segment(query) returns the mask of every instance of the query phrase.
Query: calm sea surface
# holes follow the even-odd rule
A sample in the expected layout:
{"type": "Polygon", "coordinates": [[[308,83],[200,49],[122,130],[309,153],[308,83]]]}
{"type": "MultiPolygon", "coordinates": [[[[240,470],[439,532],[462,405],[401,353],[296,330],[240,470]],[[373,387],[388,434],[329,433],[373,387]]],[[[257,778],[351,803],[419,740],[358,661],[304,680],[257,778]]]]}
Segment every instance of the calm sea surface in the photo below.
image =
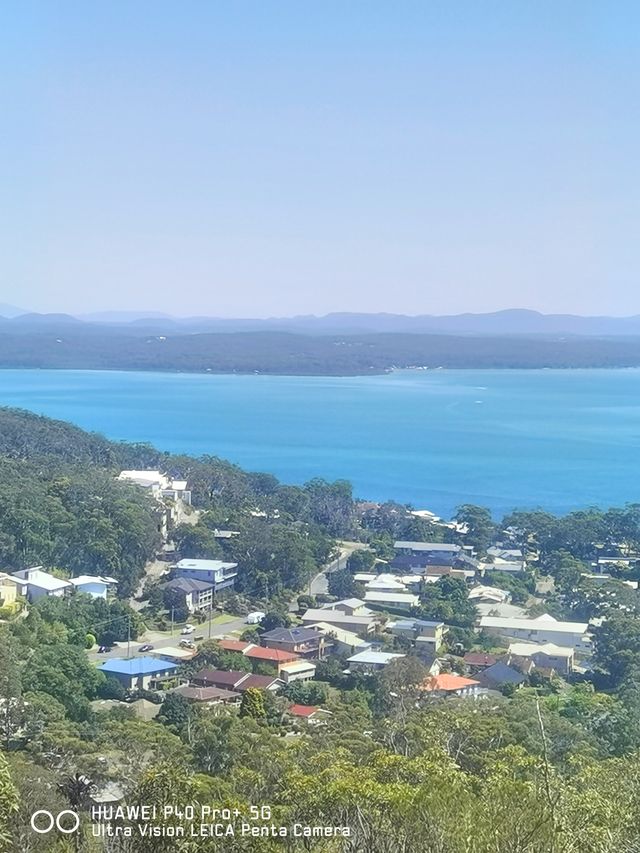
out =
{"type": "Polygon", "coordinates": [[[460,502],[478,502],[501,514],[515,507],[542,507],[558,512],[591,505],[611,506],[640,500],[640,369],[619,370],[461,371],[421,371],[362,378],[232,376],[76,371],[0,370],[0,405],[16,406],[72,422],[115,439],[147,441],[165,450],[221,456],[252,470],[270,471],[286,482],[300,483],[314,476],[351,479],[358,496],[374,499],[392,498],[448,516],[460,502]]]}

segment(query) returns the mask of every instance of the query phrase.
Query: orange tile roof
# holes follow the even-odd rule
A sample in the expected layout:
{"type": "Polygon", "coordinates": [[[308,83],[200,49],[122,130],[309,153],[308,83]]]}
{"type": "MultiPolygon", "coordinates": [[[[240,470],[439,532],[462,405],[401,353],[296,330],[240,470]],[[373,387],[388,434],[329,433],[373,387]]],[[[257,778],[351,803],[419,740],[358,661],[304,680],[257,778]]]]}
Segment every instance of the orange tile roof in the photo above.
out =
{"type": "Polygon", "coordinates": [[[422,689],[426,691],[448,691],[446,692],[456,691],[466,687],[477,686],[481,683],[479,681],[452,674],[443,673],[432,677],[423,682],[422,689]]]}
{"type": "Polygon", "coordinates": [[[293,714],[293,715],[307,718],[310,717],[320,709],[316,706],[308,706],[300,704],[293,704],[289,709],[289,713],[293,714]]]}
{"type": "Polygon", "coordinates": [[[278,663],[283,663],[298,660],[299,656],[293,653],[277,649],[273,649],[256,646],[245,652],[245,656],[251,659],[263,660],[278,663]]]}
{"type": "Polygon", "coordinates": [[[219,646],[226,651],[232,651],[239,652],[244,654],[251,648],[252,644],[244,641],[223,638],[217,641],[219,646]]]}

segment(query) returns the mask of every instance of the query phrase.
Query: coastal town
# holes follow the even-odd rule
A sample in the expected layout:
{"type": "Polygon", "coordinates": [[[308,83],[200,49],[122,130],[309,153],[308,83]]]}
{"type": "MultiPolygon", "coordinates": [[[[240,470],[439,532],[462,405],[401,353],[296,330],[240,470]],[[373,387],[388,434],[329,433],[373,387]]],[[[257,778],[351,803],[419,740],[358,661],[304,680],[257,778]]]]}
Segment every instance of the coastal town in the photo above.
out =
{"type": "MultiPolygon", "coordinates": [[[[640,650],[640,506],[574,513],[559,518],[541,511],[515,511],[499,522],[484,508],[463,504],[451,520],[411,506],[354,499],[348,483],[313,480],[301,487],[280,485],[271,475],[248,474],[219,460],[166,456],[146,446],[117,445],[60,423],[4,409],[4,466],[18,466],[29,515],[17,491],[4,509],[5,554],[0,579],[0,733],[12,785],[23,786],[12,831],[16,850],[49,850],[32,826],[26,790],[36,786],[42,801],[77,814],[82,830],[80,850],[101,851],[106,838],[130,837],[131,821],[92,823],[93,809],[126,809],[148,797],[159,803],[188,789],[191,800],[225,809],[232,800],[279,810],[279,822],[253,827],[286,838],[289,825],[347,827],[352,835],[317,836],[313,851],[383,850],[367,828],[386,820],[376,806],[360,827],[356,801],[345,806],[344,776],[359,798],[391,796],[378,762],[405,762],[403,796],[424,803],[432,795],[418,763],[433,754],[431,772],[446,773],[453,810],[463,783],[495,792],[503,754],[531,781],[552,770],[561,796],[574,797],[585,781],[571,765],[578,753],[601,773],[610,763],[632,761],[639,712],[634,649],[640,650]],[[320,807],[313,793],[320,784],[328,800],[320,807]],[[30,429],[30,446],[20,438],[25,419],[30,429]],[[14,461],[14,435],[26,460],[14,461]]],[[[426,824],[404,823],[399,801],[386,837],[422,851],[426,824]]],[[[187,832],[184,816],[173,814],[157,832],[187,832]]],[[[550,807],[545,795],[525,807],[545,816],[550,807]]],[[[212,837],[198,849],[235,850],[212,837]]],[[[108,851],[153,850],[138,837],[138,847],[110,846],[108,851]]],[[[477,824],[490,839],[492,826],[477,824]]]]}

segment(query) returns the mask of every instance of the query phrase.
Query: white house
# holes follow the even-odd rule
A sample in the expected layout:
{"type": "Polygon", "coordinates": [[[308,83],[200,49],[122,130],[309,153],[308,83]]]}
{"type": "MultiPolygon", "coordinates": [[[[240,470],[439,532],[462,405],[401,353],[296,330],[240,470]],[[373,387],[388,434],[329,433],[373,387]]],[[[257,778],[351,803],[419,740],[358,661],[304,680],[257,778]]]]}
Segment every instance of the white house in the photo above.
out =
{"type": "Polygon", "coordinates": [[[591,646],[590,639],[586,636],[588,628],[588,623],[567,622],[557,620],[550,615],[544,614],[536,618],[511,618],[488,616],[481,616],[480,621],[480,627],[490,633],[514,639],[540,643],[551,643],[563,646],[569,646],[576,650],[588,652],[591,646]]]}
{"type": "Polygon", "coordinates": [[[380,574],[365,583],[365,588],[367,592],[406,592],[406,585],[399,576],[388,574],[380,574]]]}
{"type": "Polygon", "coordinates": [[[74,588],[72,584],[68,581],[57,578],[41,569],[41,567],[37,567],[16,571],[12,576],[24,581],[23,590],[23,594],[32,602],[43,596],[50,596],[61,597],[65,595],[74,588]]]}
{"type": "Polygon", "coordinates": [[[109,589],[117,585],[117,580],[109,577],[82,575],[70,579],[70,583],[80,592],[87,594],[95,598],[107,599],[107,594],[109,589]]]}
{"type": "Polygon", "coordinates": [[[296,681],[307,681],[314,678],[316,670],[316,664],[309,660],[295,660],[297,661],[286,662],[279,665],[278,673],[279,677],[287,684],[296,681]]]}
{"type": "Polygon", "coordinates": [[[237,573],[237,563],[202,559],[183,559],[171,567],[173,578],[188,578],[213,583],[215,591],[230,587],[234,584],[237,573]]]}
{"type": "Polygon", "coordinates": [[[511,599],[511,593],[505,590],[496,587],[479,585],[471,589],[468,596],[470,600],[475,602],[498,603],[508,603],[511,599]]]}
{"type": "Polygon", "coordinates": [[[187,488],[187,481],[173,479],[169,476],[157,470],[125,470],[119,474],[118,479],[122,481],[128,481],[147,489],[157,498],[164,497],[175,500],[181,500],[186,504],[191,504],[191,493],[187,488]]]}
{"type": "Polygon", "coordinates": [[[386,607],[399,610],[410,610],[419,605],[420,600],[418,595],[405,592],[371,592],[367,591],[365,595],[365,603],[380,607],[386,607]]]}

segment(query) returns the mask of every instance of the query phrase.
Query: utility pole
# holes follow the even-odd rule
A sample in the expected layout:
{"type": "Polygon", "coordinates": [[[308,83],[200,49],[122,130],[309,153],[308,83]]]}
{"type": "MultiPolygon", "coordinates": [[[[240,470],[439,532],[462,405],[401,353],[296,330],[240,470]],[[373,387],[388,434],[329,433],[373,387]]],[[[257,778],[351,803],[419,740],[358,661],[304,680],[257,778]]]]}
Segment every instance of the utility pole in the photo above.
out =
{"type": "Polygon", "coordinates": [[[175,608],[173,605],[171,608],[171,629],[170,634],[172,639],[173,638],[174,626],[174,612],[175,608]]]}
{"type": "Polygon", "coordinates": [[[131,617],[129,613],[127,616],[127,658],[130,658],[130,654],[131,632],[131,617]]]}
{"type": "Polygon", "coordinates": [[[212,614],[215,604],[215,583],[212,592],[212,599],[209,611],[208,628],[208,639],[211,640],[212,626],[212,614]]]}

